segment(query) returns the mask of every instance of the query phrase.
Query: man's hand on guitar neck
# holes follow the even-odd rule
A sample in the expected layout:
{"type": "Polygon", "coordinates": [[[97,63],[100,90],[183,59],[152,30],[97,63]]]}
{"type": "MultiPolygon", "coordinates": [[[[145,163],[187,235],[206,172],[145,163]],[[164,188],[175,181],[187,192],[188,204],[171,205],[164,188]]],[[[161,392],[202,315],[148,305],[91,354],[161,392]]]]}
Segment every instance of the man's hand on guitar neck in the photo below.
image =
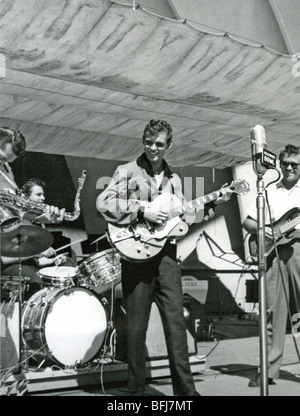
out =
{"type": "Polygon", "coordinates": [[[229,184],[225,184],[220,190],[220,195],[216,201],[215,202],[216,206],[217,205],[221,203],[229,201],[233,192],[228,185],[229,184]]]}

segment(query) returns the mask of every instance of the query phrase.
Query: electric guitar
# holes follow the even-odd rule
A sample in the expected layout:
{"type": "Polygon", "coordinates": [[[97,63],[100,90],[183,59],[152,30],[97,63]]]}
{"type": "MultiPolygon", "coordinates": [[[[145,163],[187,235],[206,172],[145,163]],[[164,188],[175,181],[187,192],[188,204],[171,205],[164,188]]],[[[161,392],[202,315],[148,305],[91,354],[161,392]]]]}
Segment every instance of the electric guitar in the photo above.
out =
{"type": "MultiPolygon", "coordinates": [[[[274,239],[266,237],[265,242],[265,256],[267,257],[275,250],[274,241],[275,239],[276,246],[284,245],[291,242],[294,237],[293,231],[295,230],[296,225],[300,223],[300,208],[295,207],[291,209],[287,212],[277,221],[273,224],[274,232],[274,239]]],[[[249,237],[248,243],[250,254],[254,261],[257,261],[258,257],[258,245],[257,236],[258,235],[254,234],[249,237]]]]}
{"type": "Polygon", "coordinates": [[[107,236],[110,243],[119,253],[125,260],[129,260],[135,262],[142,262],[150,259],[158,254],[162,249],[168,239],[179,239],[183,237],[187,234],[189,227],[185,222],[181,220],[180,216],[198,206],[202,206],[219,198],[222,191],[227,189],[234,193],[242,195],[248,193],[250,189],[249,184],[244,180],[237,180],[232,182],[230,186],[222,188],[209,194],[183,204],[176,195],[166,193],[162,193],[150,203],[151,208],[158,209],[163,209],[169,211],[169,219],[162,225],[155,224],[145,220],[124,227],[109,223],[108,226],[107,236]]]}

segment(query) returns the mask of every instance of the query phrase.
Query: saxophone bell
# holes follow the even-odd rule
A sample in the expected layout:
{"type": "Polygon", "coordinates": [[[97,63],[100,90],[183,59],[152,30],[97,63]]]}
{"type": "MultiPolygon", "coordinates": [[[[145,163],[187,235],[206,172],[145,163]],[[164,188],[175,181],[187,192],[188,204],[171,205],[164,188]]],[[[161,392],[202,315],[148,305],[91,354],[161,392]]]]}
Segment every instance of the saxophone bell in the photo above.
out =
{"type": "Polygon", "coordinates": [[[9,232],[14,230],[20,226],[22,220],[18,214],[12,209],[9,208],[5,206],[0,205],[0,228],[1,232],[9,232]]]}

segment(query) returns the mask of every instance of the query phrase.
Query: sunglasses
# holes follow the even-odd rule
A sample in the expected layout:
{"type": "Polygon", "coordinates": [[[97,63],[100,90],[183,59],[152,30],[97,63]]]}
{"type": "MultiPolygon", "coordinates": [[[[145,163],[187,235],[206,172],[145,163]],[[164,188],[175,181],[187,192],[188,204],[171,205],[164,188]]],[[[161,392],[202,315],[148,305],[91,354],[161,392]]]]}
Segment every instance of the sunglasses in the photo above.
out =
{"type": "Polygon", "coordinates": [[[293,168],[291,169],[296,169],[298,168],[300,164],[295,162],[292,162],[282,161],[281,164],[282,167],[287,168],[289,167],[287,166],[291,166],[293,168]]]}

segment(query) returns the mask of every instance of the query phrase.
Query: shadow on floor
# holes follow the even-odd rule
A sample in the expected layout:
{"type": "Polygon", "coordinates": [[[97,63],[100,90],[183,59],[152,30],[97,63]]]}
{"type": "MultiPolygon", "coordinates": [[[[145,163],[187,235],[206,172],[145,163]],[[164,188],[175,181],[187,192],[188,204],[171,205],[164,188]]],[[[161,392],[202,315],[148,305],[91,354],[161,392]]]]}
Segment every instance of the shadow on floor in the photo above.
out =
{"type": "MultiPolygon", "coordinates": [[[[218,372],[221,374],[223,374],[242,377],[246,378],[251,379],[257,374],[257,367],[255,366],[239,363],[235,363],[233,364],[227,364],[220,366],[211,366],[210,369],[218,372]]],[[[289,381],[300,383],[300,377],[284,370],[281,370],[279,379],[289,381]]]]}

